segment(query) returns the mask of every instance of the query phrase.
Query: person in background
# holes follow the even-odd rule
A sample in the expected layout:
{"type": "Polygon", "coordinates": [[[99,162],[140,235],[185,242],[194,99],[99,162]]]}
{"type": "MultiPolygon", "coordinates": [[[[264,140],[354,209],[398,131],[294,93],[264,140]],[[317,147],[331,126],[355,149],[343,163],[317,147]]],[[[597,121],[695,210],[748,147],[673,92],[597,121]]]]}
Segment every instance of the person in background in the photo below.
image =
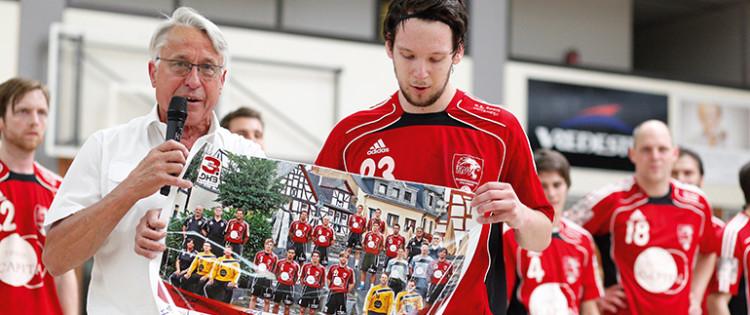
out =
{"type": "Polygon", "coordinates": [[[220,257],[215,261],[204,290],[209,298],[227,303],[231,302],[234,289],[238,287],[238,281],[240,277],[240,262],[232,256],[233,252],[231,247],[225,247],[223,251],[224,255],[220,257]]]}
{"type": "Polygon", "coordinates": [[[633,132],[633,142],[628,151],[629,160],[636,166],[634,176],[596,190],[579,201],[565,213],[567,218],[581,225],[593,235],[599,249],[604,253],[611,252],[611,257],[602,254],[602,264],[607,288],[604,298],[600,299],[600,308],[607,312],[651,314],[700,312],[700,304],[715,265],[716,239],[711,227],[711,208],[702,191],[693,185],[684,184],[671,178],[671,172],[678,155],[678,149],[674,146],[671,133],[666,124],[657,120],[648,120],[638,125],[633,132]],[[620,300],[625,307],[616,305],[613,300],[620,300]]]}
{"type": "Polygon", "coordinates": [[[213,270],[214,264],[217,258],[212,252],[210,243],[205,242],[203,245],[203,251],[196,255],[187,272],[184,276],[185,280],[182,281],[182,288],[199,295],[205,295],[205,291],[203,289],[210,276],[211,271],[213,270]]]}
{"type": "Polygon", "coordinates": [[[185,242],[189,239],[192,239],[195,243],[196,247],[202,248],[204,241],[203,233],[202,232],[202,228],[208,220],[203,216],[204,210],[204,206],[196,206],[194,210],[193,216],[187,217],[183,223],[182,228],[183,242],[185,242]]]}
{"type": "Polygon", "coordinates": [[[339,257],[339,265],[333,265],[329,268],[326,279],[326,284],[330,291],[325,309],[325,313],[330,315],[337,314],[346,314],[347,312],[346,302],[347,302],[347,294],[353,290],[355,283],[355,274],[354,269],[348,266],[349,254],[350,249],[347,249],[347,251],[340,254],[339,257]]]}
{"type": "Polygon", "coordinates": [[[590,233],[581,227],[562,217],[571,183],[570,176],[570,164],[564,156],[556,151],[542,149],[534,153],[537,172],[545,194],[555,211],[552,240],[550,246],[542,252],[531,252],[516,245],[514,234],[507,231],[503,234],[506,275],[509,301],[508,315],[535,314],[568,314],[599,315],[597,301],[604,293],[599,279],[596,246],[590,233]]]}
{"type": "Polygon", "coordinates": [[[220,125],[224,128],[247,139],[258,143],[265,152],[266,149],[264,139],[264,135],[265,125],[261,113],[256,110],[243,106],[229,113],[222,118],[220,125]]]}
{"type": "Polygon", "coordinates": [[[263,250],[256,253],[253,264],[255,264],[257,277],[254,277],[254,281],[252,286],[250,302],[248,308],[254,310],[258,299],[263,300],[263,311],[269,313],[271,301],[273,295],[271,286],[272,282],[272,278],[267,277],[266,273],[274,271],[278,260],[278,257],[273,253],[274,243],[273,239],[270,238],[265,240],[263,250]]]}
{"type": "Polygon", "coordinates": [[[182,282],[183,277],[187,272],[191,264],[195,258],[198,253],[195,248],[193,239],[186,240],[185,249],[181,251],[175,262],[175,270],[170,277],[170,283],[174,286],[178,287],[182,287],[183,280],[182,282]]]}
{"type": "Polygon", "coordinates": [[[300,268],[299,264],[295,261],[295,251],[293,248],[289,248],[285,259],[280,260],[276,265],[275,272],[277,283],[274,293],[273,301],[274,300],[273,314],[279,314],[279,310],[282,303],[285,305],[284,314],[289,315],[291,307],[294,303],[294,286],[299,279],[300,268]]]}
{"type": "Polygon", "coordinates": [[[718,291],[710,295],[707,302],[710,315],[750,314],[750,306],[745,302],[749,299],[747,295],[750,291],[746,290],[744,297],[738,297],[741,301],[729,302],[733,295],[738,295],[742,278],[747,279],[750,268],[750,264],[747,258],[747,254],[750,249],[750,162],[746,162],[741,168],[739,174],[740,187],[744,195],[745,203],[743,209],[727,222],[722,238],[719,262],[716,271],[716,277],[718,281],[718,291]]]}
{"type": "Polygon", "coordinates": [[[380,275],[378,284],[371,287],[366,296],[364,304],[365,314],[368,315],[390,315],[394,304],[394,291],[387,285],[388,281],[388,275],[384,273],[380,275]]]}
{"type": "Polygon", "coordinates": [[[0,217],[2,221],[0,228],[0,241],[2,245],[0,291],[1,312],[11,314],[79,314],[78,282],[73,269],[54,277],[46,271],[45,264],[42,260],[42,254],[47,238],[43,223],[62,179],[34,160],[36,148],[41,144],[46,130],[49,107],[49,95],[46,87],[39,82],[20,78],[12,78],[0,84],[0,217]]]}
{"type": "Polygon", "coordinates": [[[415,280],[416,289],[422,297],[426,296],[429,283],[430,283],[430,276],[427,271],[434,260],[429,254],[429,247],[427,244],[423,244],[420,250],[420,254],[415,256],[410,259],[410,263],[409,265],[411,278],[415,280]]]}
{"type": "Polygon", "coordinates": [[[320,224],[314,227],[311,233],[312,240],[315,245],[315,250],[319,252],[321,257],[321,264],[328,266],[328,249],[335,244],[335,235],[333,230],[330,225],[330,219],[328,216],[324,216],[320,224]]]}
{"type": "Polygon", "coordinates": [[[308,222],[308,214],[305,210],[299,213],[299,219],[291,223],[289,230],[289,236],[291,240],[290,248],[295,249],[296,256],[298,261],[301,265],[305,263],[307,258],[305,246],[309,243],[312,230],[312,226],[308,222]]]}
{"type": "Polygon", "coordinates": [[[320,253],[317,251],[313,251],[311,255],[311,262],[304,265],[301,270],[300,281],[302,283],[303,287],[302,293],[298,303],[301,307],[300,314],[305,315],[309,309],[309,314],[312,315],[316,312],[320,306],[320,291],[325,284],[326,274],[326,270],[324,266],[320,264],[320,253]]]}
{"type": "Polygon", "coordinates": [[[235,213],[235,217],[228,222],[224,233],[227,246],[232,247],[233,252],[241,256],[244,248],[244,244],[248,241],[250,236],[249,225],[245,219],[245,213],[243,209],[237,209],[235,213]]]}
{"type": "MultiPolygon", "coordinates": [[[[680,146],[678,158],[672,170],[672,177],[677,180],[686,184],[690,184],[702,189],[704,181],[704,168],[702,159],[696,152],[680,146]]],[[[712,275],[702,301],[701,305],[704,314],[708,314],[708,305],[707,301],[710,295],[718,293],[718,281],[716,277],[716,273],[712,273],[712,275]]],[[[725,224],[722,220],[714,215],[711,218],[712,229],[716,236],[716,241],[721,242],[723,231],[725,224]]],[[[717,243],[715,248],[717,249],[717,258],[722,254],[719,251],[721,247],[721,243],[717,243]]]]}

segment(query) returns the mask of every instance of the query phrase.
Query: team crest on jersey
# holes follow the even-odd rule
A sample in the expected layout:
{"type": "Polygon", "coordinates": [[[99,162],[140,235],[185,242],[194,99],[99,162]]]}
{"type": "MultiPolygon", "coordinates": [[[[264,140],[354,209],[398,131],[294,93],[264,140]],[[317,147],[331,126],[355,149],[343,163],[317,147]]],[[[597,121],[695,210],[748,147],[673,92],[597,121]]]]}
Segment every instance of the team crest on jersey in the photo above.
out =
{"type": "Polygon", "coordinates": [[[677,234],[678,240],[683,249],[683,250],[687,251],[690,247],[694,234],[694,230],[692,226],[687,224],[681,224],[677,226],[677,234]]]}
{"type": "Polygon", "coordinates": [[[580,275],[580,262],[573,257],[569,256],[564,256],[563,261],[564,269],[566,277],[566,281],[570,284],[575,283],[579,279],[580,275]]]}
{"type": "Polygon", "coordinates": [[[484,160],[480,158],[465,154],[454,154],[452,164],[453,177],[456,185],[462,189],[474,190],[481,180],[483,172],[484,160]]]}

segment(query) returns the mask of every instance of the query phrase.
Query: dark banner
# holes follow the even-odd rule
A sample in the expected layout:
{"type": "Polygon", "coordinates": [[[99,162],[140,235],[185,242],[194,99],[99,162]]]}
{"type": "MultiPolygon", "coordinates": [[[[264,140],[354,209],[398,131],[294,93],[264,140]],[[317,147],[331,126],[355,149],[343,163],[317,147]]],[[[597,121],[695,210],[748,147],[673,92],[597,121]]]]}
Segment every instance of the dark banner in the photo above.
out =
{"type": "Polygon", "coordinates": [[[562,152],[570,162],[572,166],[622,170],[633,170],[633,166],[627,156],[627,151],[632,142],[632,131],[639,123],[651,119],[667,121],[668,100],[666,95],[662,95],[534,80],[528,80],[528,135],[533,149],[548,148],[562,152]]]}

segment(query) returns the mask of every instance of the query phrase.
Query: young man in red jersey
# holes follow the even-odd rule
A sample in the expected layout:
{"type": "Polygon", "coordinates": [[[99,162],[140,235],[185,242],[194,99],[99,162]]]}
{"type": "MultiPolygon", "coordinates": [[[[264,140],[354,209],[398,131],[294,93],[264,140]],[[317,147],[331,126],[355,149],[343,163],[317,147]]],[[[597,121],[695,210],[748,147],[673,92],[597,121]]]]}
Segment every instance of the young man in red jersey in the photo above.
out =
{"type": "Polygon", "coordinates": [[[375,275],[378,270],[378,263],[380,252],[383,246],[384,237],[380,232],[380,224],[376,222],[371,226],[371,230],[365,234],[362,240],[362,246],[365,253],[361,267],[361,273],[359,290],[363,290],[367,273],[371,274],[369,278],[370,279],[369,284],[372,285],[375,279],[375,275]]]}
{"type": "Polygon", "coordinates": [[[245,214],[243,209],[236,209],[235,218],[231,219],[226,225],[225,238],[227,245],[231,247],[233,252],[240,256],[242,255],[244,244],[248,241],[250,236],[249,231],[249,224],[245,220],[244,214],[245,214]]]}
{"type": "Polygon", "coordinates": [[[395,258],[398,254],[398,249],[404,248],[406,241],[404,237],[400,233],[400,226],[398,223],[394,223],[392,229],[392,234],[388,235],[385,240],[385,250],[386,260],[385,264],[386,266],[391,259],[395,258]]]}
{"type": "Polygon", "coordinates": [[[371,230],[371,226],[376,223],[380,226],[380,230],[378,231],[382,234],[386,234],[386,226],[385,222],[381,219],[382,214],[382,210],[378,207],[373,214],[373,216],[368,220],[367,225],[367,230],[369,231],[371,230]]]}
{"type": "Polygon", "coordinates": [[[252,310],[255,308],[258,298],[264,300],[263,306],[264,312],[268,312],[270,308],[270,301],[272,297],[271,280],[266,273],[274,271],[278,257],[273,253],[274,243],[273,239],[270,238],[265,240],[264,245],[264,250],[260,251],[255,255],[254,262],[258,276],[254,278],[254,282],[252,286],[251,297],[248,308],[252,310]]]}
{"type": "Polygon", "coordinates": [[[328,216],[324,216],[320,225],[318,225],[313,229],[311,234],[313,241],[315,245],[315,250],[319,252],[321,257],[321,263],[326,266],[328,265],[328,248],[335,244],[334,232],[330,225],[330,219],[328,216]]]}
{"type": "Polygon", "coordinates": [[[584,198],[565,213],[567,217],[580,224],[594,236],[602,253],[611,253],[611,261],[602,257],[605,274],[605,284],[609,286],[601,305],[605,311],[620,314],[651,314],[700,312],[700,303],[715,264],[715,236],[711,229],[711,208],[702,192],[696,187],[671,179],[671,170],[678,155],[678,149],[674,146],[668,127],[661,121],[649,120],[636,127],[633,133],[633,143],[628,152],[629,158],[635,166],[635,173],[633,177],[595,191],[584,198]],[[616,307],[611,297],[624,294],[625,307],[616,307]]]}
{"type": "Polygon", "coordinates": [[[279,314],[279,309],[282,302],[285,306],[284,314],[289,315],[291,306],[294,302],[294,286],[297,282],[299,278],[299,273],[300,269],[299,265],[295,260],[295,251],[293,248],[289,248],[285,259],[280,260],[276,265],[275,272],[277,280],[277,285],[274,291],[274,295],[273,299],[275,303],[273,309],[273,314],[279,314]]]}
{"type": "Polygon", "coordinates": [[[545,194],[555,210],[552,241],[549,247],[541,252],[531,252],[518,247],[513,233],[505,232],[504,237],[504,245],[510,305],[508,311],[508,315],[533,314],[569,314],[598,315],[597,299],[603,294],[599,277],[596,252],[593,238],[590,233],[574,223],[561,217],[564,209],[570,184],[570,166],[566,158],[559,152],[543,149],[535,152],[535,163],[545,194]]]}
{"type": "Polygon", "coordinates": [[[312,315],[316,312],[320,305],[320,292],[325,283],[326,275],[325,267],[320,264],[320,253],[317,251],[313,251],[311,255],[311,262],[304,265],[301,271],[300,282],[302,283],[303,287],[302,293],[299,302],[301,308],[300,313],[302,315],[306,314],[309,309],[309,314],[312,315]]]}
{"type": "Polygon", "coordinates": [[[357,206],[357,213],[349,216],[347,224],[349,229],[349,236],[347,242],[347,247],[354,249],[361,249],[361,241],[362,233],[365,232],[365,228],[367,223],[367,220],[364,215],[364,208],[361,204],[357,206]]]}
{"type": "Polygon", "coordinates": [[[740,169],[739,176],[740,185],[745,199],[745,207],[726,224],[722,238],[719,261],[717,266],[718,292],[710,295],[708,301],[708,309],[710,315],[750,314],[750,307],[745,303],[730,303],[731,295],[738,295],[743,278],[745,285],[745,296],[740,298],[745,301],[750,300],[748,286],[748,274],[750,267],[750,161],[740,169]]]}
{"type": "Polygon", "coordinates": [[[438,252],[438,259],[432,262],[428,270],[428,274],[430,275],[430,285],[428,289],[428,295],[426,299],[426,309],[430,310],[435,303],[440,299],[447,284],[454,272],[452,263],[446,259],[447,255],[447,249],[443,248],[438,252]]]}
{"type": "Polygon", "coordinates": [[[391,2],[384,20],[383,32],[387,55],[392,59],[399,90],[383,103],[368,110],[361,111],[345,118],[336,125],[324,145],[316,161],[317,165],[371,176],[419,182],[471,190],[476,193],[471,206],[477,214],[478,237],[470,238],[467,246],[469,255],[462,262],[467,265],[459,283],[435,313],[504,314],[506,306],[502,240],[502,226],[507,225],[514,229],[520,246],[532,250],[543,250],[550,242],[553,210],[545,198],[534,169],[528,140],[518,120],[510,112],[477,99],[454,87],[450,82],[452,67],[460,62],[464,53],[464,42],[468,20],[466,8],[462,0],[396,0],[391,2]]]}
{"type": "MultiPolygon", "coordinates": [[[[696,152],[686,148],[680,147],[679,156],[672,170],[672,177],[677,180],[684,183],[696,186],[702,189],[704,180],[704,169],[702,160],[696,152]]],[[[721,240],[725,224],[719,217],[712,216],[711,220],[712,226],[712,230],[715,234],[717,243],[716,247],[717,260],[720,254],[721,240]]],[[[712,276],[704,295],[701,305],[704,314],[709,314],[708,310],[707,301],[710,294],[719,293],[718,288],[718,281],[716,277],[716,273],[712,273],[712,276]]]]}
{"type": "Polygon", "coordinates": [[[353,290],[355,283],[355,277],[354,270],[348,266],[348,252],[342,252],[339,256],[339,264],[330,267],[327,274],[326,281],[328,287],[330,291],[324,313],[332,315],[334,314],[341,315],[347,314],[346,302],[347,300],[347,294],[353,290]]]}
{"type": "Polygon", "coordinates": [[[47,90],[40,82],[18,78],[12,78],[0,84],[0,224],[0,251],[4,253],[0,258],[0,264],[3,270],[0,274],[0,298],[3,302],[2,312],[10,314],[78,314],[78,287],[74,270],[55,278],[47,272],[41,257],[46,238],[46,232],[42,226],[48,209],[60,184],[61,178],[34,161],[35,150],[42,140],[46,129],[49,96],[47,90]]]}
{"type": "Polygon", "coordinates": [[[305,248],[309,240],[312,229],[311,225],[308,222],[308,214],[305,210],[299,214],[299,220],[292,222],[289,229],[289,235],[292,242],[291,248],[295,249],[297,260],[300,264],[304,264],[306,261],[306,257],[305,248]]]}

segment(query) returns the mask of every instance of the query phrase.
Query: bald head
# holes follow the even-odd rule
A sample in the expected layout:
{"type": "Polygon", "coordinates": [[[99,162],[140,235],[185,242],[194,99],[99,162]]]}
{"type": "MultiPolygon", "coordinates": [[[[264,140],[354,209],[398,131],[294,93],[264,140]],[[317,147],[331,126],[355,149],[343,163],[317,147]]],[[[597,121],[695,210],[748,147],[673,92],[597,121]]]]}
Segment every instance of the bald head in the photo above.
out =
{"type": "Polygon", "coordinates": [[[637,182],[651,195],[652,193],[660,195],[668,191],[672,168],[677,158],[678,151],[672,142],[671,132],[665,123],[655,120],[650,120],[641,124],[634,130],[633,137],[633,145],[628,154],[631,161],[635,166],[635,175],[637,182]]]}
{"type": "Polygon", "coordinates": [[[636,127],[633,132],[633,148],[636,148],[639,140],[645,137],[656,137],[667,140],[671,144],[673,143],[672,138],[671,132],[668,127],[664,122],[657,120],[647,120],[636,127]]]}

